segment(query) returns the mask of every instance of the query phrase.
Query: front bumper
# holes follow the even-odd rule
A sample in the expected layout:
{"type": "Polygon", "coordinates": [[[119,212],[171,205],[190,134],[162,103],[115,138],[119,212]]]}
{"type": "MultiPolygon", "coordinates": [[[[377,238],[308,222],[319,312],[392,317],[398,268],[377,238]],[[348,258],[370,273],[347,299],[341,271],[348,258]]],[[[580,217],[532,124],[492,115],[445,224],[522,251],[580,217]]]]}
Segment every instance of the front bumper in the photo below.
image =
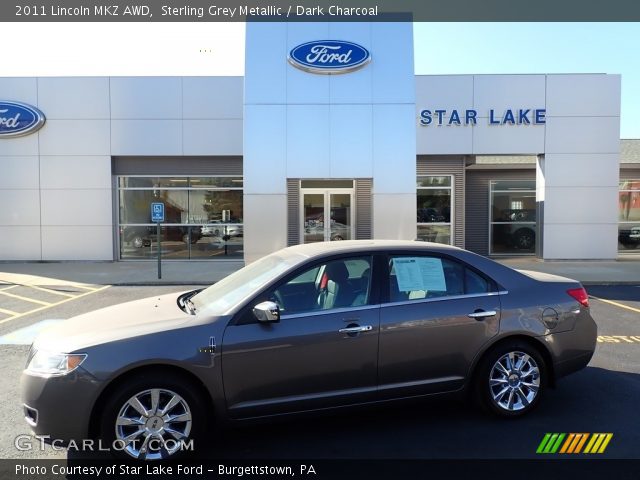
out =
{"type": "Polygon", "coordinates": [[[77,441],[88,437],[91,412],[100,388],[100,383],[80,367],[67,375],[47,377],[37,376],[23,372],[20,381],[20,397],[25,419],[36,436],[50,436],[50,441],[57,440],[66,443],[72,440],[77,441]]]}

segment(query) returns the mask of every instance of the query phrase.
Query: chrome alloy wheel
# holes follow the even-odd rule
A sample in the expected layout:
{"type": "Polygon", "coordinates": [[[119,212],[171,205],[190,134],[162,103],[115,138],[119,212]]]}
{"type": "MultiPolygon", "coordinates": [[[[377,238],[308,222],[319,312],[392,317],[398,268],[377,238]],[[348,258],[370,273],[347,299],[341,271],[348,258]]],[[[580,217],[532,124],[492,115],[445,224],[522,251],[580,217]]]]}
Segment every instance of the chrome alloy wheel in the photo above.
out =
{"type": "Polygon", "coordinates": [[[540,370],[535,360],[526,353],[516,351],[507,353],[498,359],[491,369],[489,380],[489,387],[493,400],[497,406],[507,411],[519,411],[528,407],[535,399],[540,388],[540,370]]]}
{"type": "Polygon", "coordinates": [[[148,460],[156,460],[169,457],[180,450],[182,440],[187,441],[192,427],[192,415],[188,404],[181,396],[170,390],[156,388],[142,391],[134,395],[125,402],[118,414],[115,425],[117,448],[121,449],[134,458],[148,460]]]}

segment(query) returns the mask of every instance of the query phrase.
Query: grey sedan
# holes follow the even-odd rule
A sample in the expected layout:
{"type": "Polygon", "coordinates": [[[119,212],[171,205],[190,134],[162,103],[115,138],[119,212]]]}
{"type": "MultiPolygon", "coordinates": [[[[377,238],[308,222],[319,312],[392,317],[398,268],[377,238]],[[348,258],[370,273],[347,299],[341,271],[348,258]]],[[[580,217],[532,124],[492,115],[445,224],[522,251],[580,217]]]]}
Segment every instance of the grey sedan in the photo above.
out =
{"type": "Polygon", "coordinates": [[[451,392],[468,392],[489,412],[506,418],[527,413],[539,403],[544,392],[561,377],[586,367],[594,352],[597,330],[589,311],[587,294],[579,282],[556,276],[514,270],[483,257],[458,248],[420,242],[386,241],[348,241],[309,244],[287,248],[262,258],[204,290],[161,296],[114,306],[70,319],[41,335],[32,346],[20,386],[25,418],[35,433],[68,443],[97,437],[118,455],[150,460],[176,456],[201,441],[211,422],[228,422],[451,392]]]}

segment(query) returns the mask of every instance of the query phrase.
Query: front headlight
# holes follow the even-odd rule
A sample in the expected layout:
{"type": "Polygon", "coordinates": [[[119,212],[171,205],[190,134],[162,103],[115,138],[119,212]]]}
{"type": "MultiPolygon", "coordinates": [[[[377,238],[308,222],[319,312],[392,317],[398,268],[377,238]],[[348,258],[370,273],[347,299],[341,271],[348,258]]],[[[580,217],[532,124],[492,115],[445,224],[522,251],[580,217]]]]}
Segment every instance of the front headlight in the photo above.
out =
{"type": "Polygon", "coordinates": [[[28,365],[26,371],[33,374],[47,376],[54,376],[65,375],[76,369],[86,358],[87,354],[73,354],[53,353],[41,350],[35,352],[28,365]]]}

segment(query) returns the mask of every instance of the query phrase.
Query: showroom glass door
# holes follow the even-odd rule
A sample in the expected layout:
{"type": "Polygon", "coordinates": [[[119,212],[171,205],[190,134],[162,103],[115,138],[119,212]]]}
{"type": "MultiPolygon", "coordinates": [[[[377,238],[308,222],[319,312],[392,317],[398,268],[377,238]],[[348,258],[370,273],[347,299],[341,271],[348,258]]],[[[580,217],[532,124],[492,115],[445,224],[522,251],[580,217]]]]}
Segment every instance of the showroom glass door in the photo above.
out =
{"type": "Polygon", "coordinates": [[[315,242],[349,240],[354,238],[353,193],[353,189],[334,189],[302,188],[301,193],[301,239],[302,243],[311,243],[315,242]]]}

